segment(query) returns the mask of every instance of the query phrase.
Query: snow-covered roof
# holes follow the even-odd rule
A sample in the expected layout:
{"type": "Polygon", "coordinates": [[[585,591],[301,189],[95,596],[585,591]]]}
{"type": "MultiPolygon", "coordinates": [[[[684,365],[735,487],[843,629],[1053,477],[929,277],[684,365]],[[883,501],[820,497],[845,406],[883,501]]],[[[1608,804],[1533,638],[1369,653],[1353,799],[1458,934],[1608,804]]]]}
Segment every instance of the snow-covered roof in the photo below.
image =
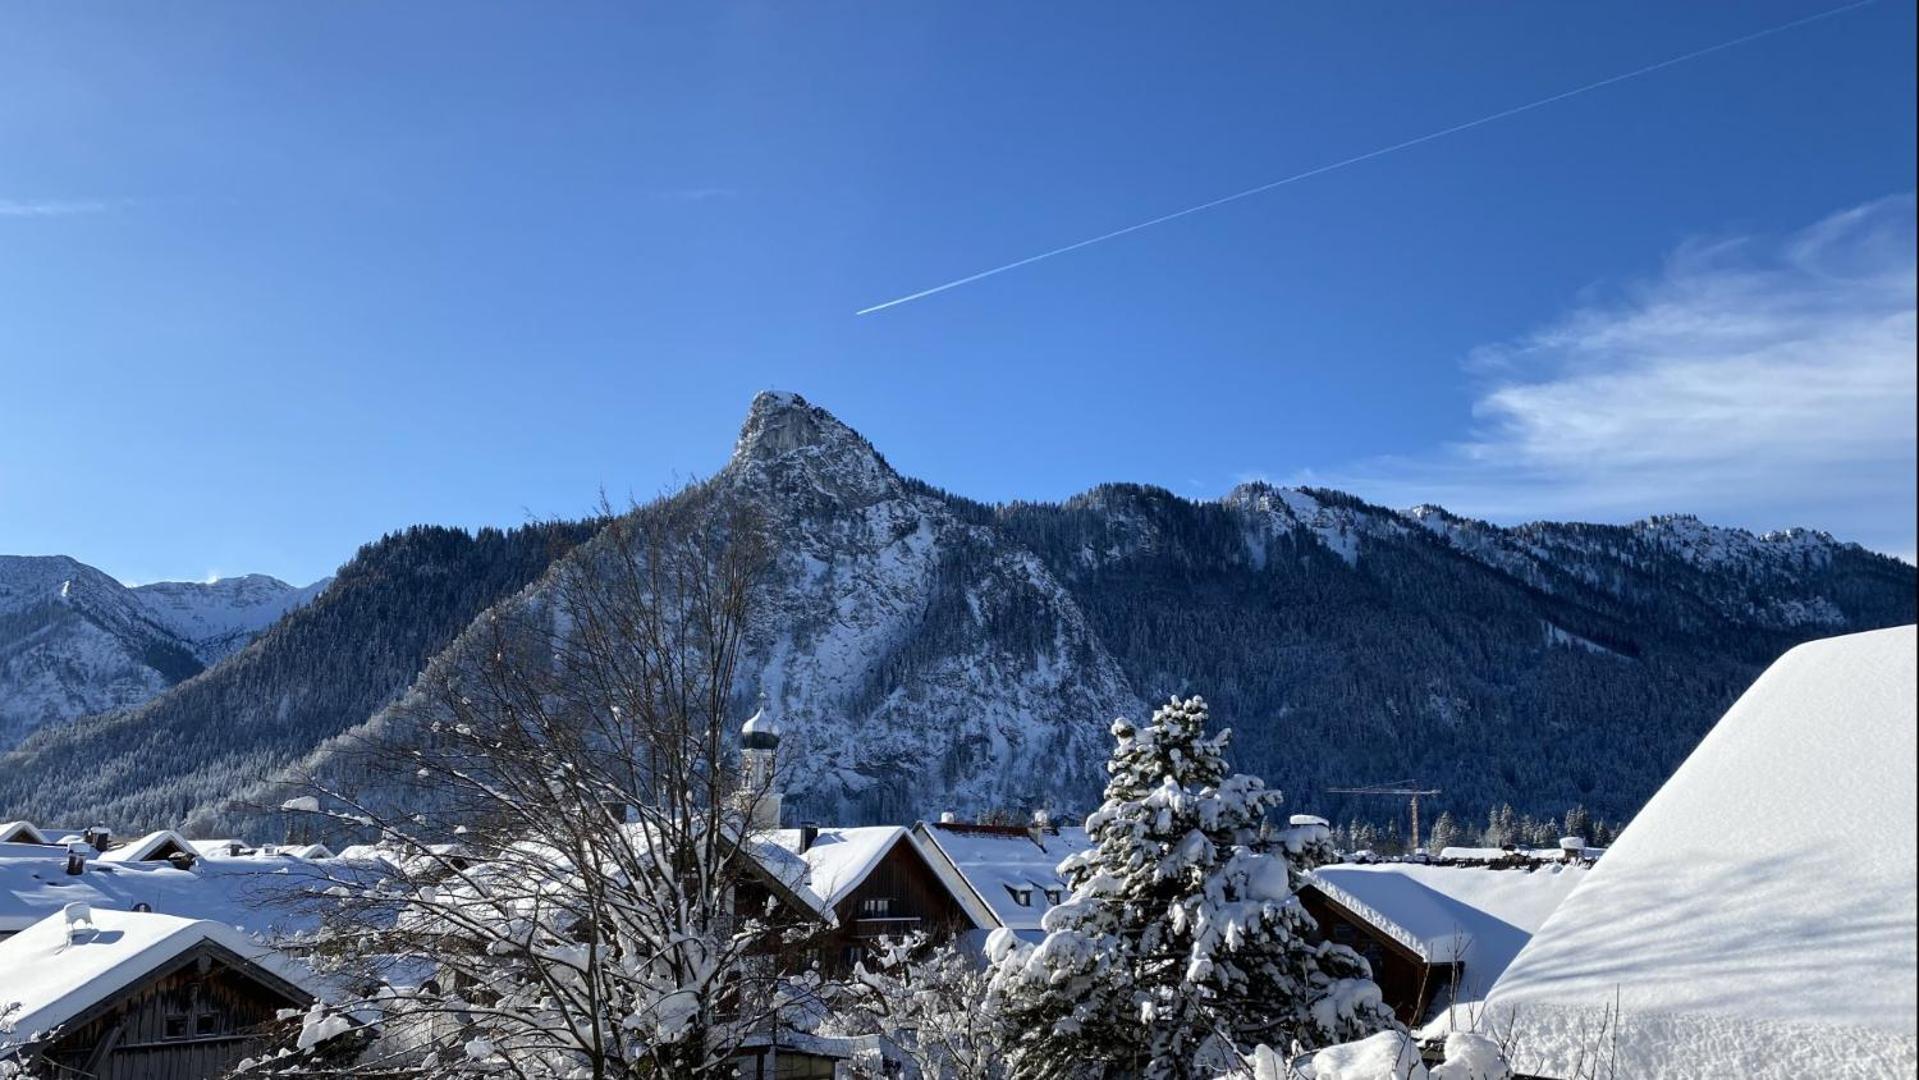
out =
{"type": "Polygon", "coordinates": [[[1594,860],[1605,853],[1605,848],[1583,845],[1569,849],[1566,841],[1574,838],[1564,838],[1554,848],[1504,848],[1449,846],[1442,849],[1438,855],[1441,860],[1459,862],[1480,862],[1485,863],[1516,860],[1544,861],[1566,859],[1569,851],[1576,857],[1594,860]]]}
{"type": "Polygon", "coordinates": [[[1530,938],[1590,871],[1582,866],[1552,864],[1533,869],[1502,870],[1479,867],[1449,867],[1400,862],[1361,865],[1341,864],[1319,867],[1309,877],[1325,895],[1435,965],[1459,965],[1452,995],[1455,1002],[1478,1000],[1485,994],[1530,938]]]}
{"type": "Polygon", "coordinates": [[[236,845],[242,855],[258,851],[258,846],[239,838],[195,838],[188,841],[192,848],[204,858],[225,858],[236,857],[230,853],[236,845]]]}
{"type": "Polygon", "coordinates": [[[32,822],[25,820],[0,823],[0,843],[50,844],[52,840],[39,830],[32,822]]]}
{"type": "Polygon", "coordinates": [[[326,859],[334,857],[334,853],[323,844],[316,843],[308,844],[280,845],[270,845],[271,854],[307,860],[326,859]]]}
{"type": "Polygon", "coordinates": [[[170,845],[182,851],[197,855],[197,849],[183,837],[171,830],[157,830],[97,856],[99,860],[118,863],[145,861],[153,858],[170,845]]]}
{"type": "Polygon", "coordinates": [[[200,861],[190,870],[180,870],[165,862],[118,862],[89,858],[83,874],[67,875],[63,848],[0,843],[0,935],[19,931],[74,901],[89,902],[97,910],[128,910],[143,902],[154,911],[237,926],[256,936],[274,937],[312,928],[319,916],[313,910],[277,901],[314,888],[321,874],[350,872],[337,863],[313,863],[295,859],[249,857],[200,861]]]}
{"type": "Polygon", "coordinates": [[[807,870],[806,882],[827,908],[833,908],[864,880],[893,847],[904,838],[911,843],[906,829],[896,826],[821,828],[812,844],[800,851],[801,831],[797,829],[776,830],[768,838],[780,848],[795,855],[805,863],[807,870]]]}
{"type": "Polygon", "coordinates": [[[930,862],[972,917],[984,927],[1032,932],[1040,929],[1040,918],[1051,905],[1045,891],[1065,892],[1066,887],[1056,868],[1066,857],[1091,846],[1082,827],[1062,827],[1056,832],[950,823],[921,823],[914,830],[931,856],[930,862]]]}
{"type": "Polygon", "coordinates": [[[0,1007],[19,1006],[11,1017],[16,1041],[27,1042],[129,987],[194,946],[211,941],[316,997],[320,986],[303,966],[250,940],[230,928],[212,922],[156,913],[139,913],[106,909],[67,909],[44,918],[0,944],[0,970],[8,974],[0,990],[0,1007]]]}
{"type": "Polygon", "coordinates": [[[1487,1006],[1493,1021],[1517,1032],[1516,1072],[1569,1077],[1581,1053],[1621,1076],[1911,1076],[1919,1059],[1919,986],[1913,973],[1919,961],[1919,850],[1911,824],[1919,807],[1916,773],[1915,630],[1911,626],[1809,642],[1785,654],[1733,705],[1496,983],[1487,1006]],[[1591,1036],[1617,1002],[1618,1014],[1598,1047],[1591,1036]]]}

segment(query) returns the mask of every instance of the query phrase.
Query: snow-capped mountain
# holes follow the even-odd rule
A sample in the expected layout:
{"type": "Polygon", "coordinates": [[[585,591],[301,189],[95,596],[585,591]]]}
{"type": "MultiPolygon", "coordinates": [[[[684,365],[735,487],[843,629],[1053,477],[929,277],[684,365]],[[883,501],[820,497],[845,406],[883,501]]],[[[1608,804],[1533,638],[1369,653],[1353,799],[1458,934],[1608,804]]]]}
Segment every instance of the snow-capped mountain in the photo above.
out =
{"type": "MultiPolygon", "coordinates": [[[[1332,491],[1245,484],[1217,500],[1193,501],[1147,485],[1106,484],[1059,504],[984,505],[899,475],[860,434],[797,395],[766,393],[753,402],[730,460],[707,485],[770,521],[777,568],[757,594],[735,695],[746,704],[763,691],[786,733],[781,753],[792,813],[846,824],[995,810],[1084,807],[1098,790],[1112,716],[1137,716],[1170,693],[1203,693],[1235,735],[1234,759],[1286,792],[1291,805],[1331,815],[1389,813],[1324,789],[1415,775],[1446,794],[1433,802],[1481,815],[1492,802],[1552,815],[1578,803],[1615,821],[1632,813],[1759,670],[1798,640],[1914,621],[1914,568],[1803,529],[1761,536],[1672,516],[1623,525],[1544,523],[1502,528],[1425,506],[1399,512],[1332,491]]],[[[274,806],[241,784],[303,761],[324,768],[332,738],[373,729],[418,676],[482,641],[486,605],[539,603],[559,560],[590,558],[592,522],[553,534],[462,546],[420,530],[368,547],[321,600],[294,613],[257,645],[139,709],[76,729],[45,730],[0,763],[0,816],[108,816],[123,827],[218,819],[228,799],[274,806]],[[164,773],[134,766],[134,754],[168,756],[164,773]],[[441,596],[450,576],[473,587],[441,596]],[[83,767],[85,785],[62,782],[83,767]]]]}
{"type": "Polygon", "coordinates": [[[1053,792],[1084,789],[1098,781],[1111,716],[1139,712],[1142,704],[1072,597],[1038,557],[986,526],[963,521],[949,501],[901,478],[865,440],[825,411],[793,395],[763,393],[753,404],[730,462],[715,481],[733,498],[755,504],[776,527],[778,569],[755,603],[740,690],[762,690],[791,738],[806,749],[788,760],[792,797],[832,821],[859,816],[906,818],[924,811],[929,789],[962,808],[1032,804],[1053,792]]]}
{"type": "Polygon", "coordinates": [[[263,574],[201,583],[169,582],[130,588],[96,569],[64,556],[0,556],[0,750],[10,746],[41,725],[139,704],[233,652],[291,608],[307,601],[326,585],[324,581],[300,590],[263,574]]]}
{"type": "Polygon", "coordinates": [[[330,583],[330,577],[299,589],[267,575],[251,574],[205,582],[158,582],[134,587],[131,591],[153,621],[165,627],[182,640],[190,643],[197,657],[209,666],[241,647],[291,609],[307,603],[330,583]]]}

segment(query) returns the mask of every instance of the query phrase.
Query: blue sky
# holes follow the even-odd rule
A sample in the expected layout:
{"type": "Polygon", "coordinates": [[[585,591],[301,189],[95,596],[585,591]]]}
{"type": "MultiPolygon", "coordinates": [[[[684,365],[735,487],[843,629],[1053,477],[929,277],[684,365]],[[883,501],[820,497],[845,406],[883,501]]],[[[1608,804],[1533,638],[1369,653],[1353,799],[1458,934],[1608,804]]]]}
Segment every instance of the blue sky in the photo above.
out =
{"type": "Polygon", "coordinates": [[[416,522],[503,524],[588,510],[599,490],[641,496],[723,465],[750,395],[767,386],[800,391],[866,433],[901,470],[975,497],[1049,499],[1122,478],[1209,498],[1250,477],[1334,485],[1395,506],[1427,501],[1502,521],[1683,511],[1754,528],[1806,524],[1910,557],[1914,544],[1913,322],[1914,9],[1888,0],[866,317],[860,307],[1826,9],[1818,4],[936,4],[492,5],[11,5],[0,16],[0,552],[71,554],[130,581],[261,571],[306,582],[382,532],[416,522]]]}

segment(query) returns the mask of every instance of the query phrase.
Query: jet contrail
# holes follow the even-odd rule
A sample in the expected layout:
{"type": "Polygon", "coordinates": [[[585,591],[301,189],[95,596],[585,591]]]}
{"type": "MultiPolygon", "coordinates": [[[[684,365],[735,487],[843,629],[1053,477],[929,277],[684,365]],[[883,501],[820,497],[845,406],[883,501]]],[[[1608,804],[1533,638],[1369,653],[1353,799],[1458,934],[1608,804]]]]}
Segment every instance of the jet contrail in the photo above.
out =
{"type": "Polygon", "coordinates": [[[1845,5],[1763,29],[1545,97],[1279,179],[1001,265],[858,310],[855,315],[862,316],[911,302],[1018,268],[1278,188],[1549,105],[1579,95],[1651,73],[1872,4],[1877,0],[1859,0],[1845,5]]]}

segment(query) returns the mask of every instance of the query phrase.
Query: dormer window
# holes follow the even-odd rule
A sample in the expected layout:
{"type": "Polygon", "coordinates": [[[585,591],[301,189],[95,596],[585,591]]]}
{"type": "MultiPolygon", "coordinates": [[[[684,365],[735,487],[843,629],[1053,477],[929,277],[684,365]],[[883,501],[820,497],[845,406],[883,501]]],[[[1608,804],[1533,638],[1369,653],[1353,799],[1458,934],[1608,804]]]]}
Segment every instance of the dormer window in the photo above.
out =
{"type": "Polygon", "coordinates": [[[1033,890],[1029,887],[1018,887],[1007,884],[1006,888],[1016,903],[1023,907],[1031,906],[1033,890]]]}
{"type": "Polygon", "coordinates": [[[1044,890],[1045,897],[1049,905],[1057,905],[1063,901],[1063,889],[1056,887],[1051,887],[1044,890]]]}

